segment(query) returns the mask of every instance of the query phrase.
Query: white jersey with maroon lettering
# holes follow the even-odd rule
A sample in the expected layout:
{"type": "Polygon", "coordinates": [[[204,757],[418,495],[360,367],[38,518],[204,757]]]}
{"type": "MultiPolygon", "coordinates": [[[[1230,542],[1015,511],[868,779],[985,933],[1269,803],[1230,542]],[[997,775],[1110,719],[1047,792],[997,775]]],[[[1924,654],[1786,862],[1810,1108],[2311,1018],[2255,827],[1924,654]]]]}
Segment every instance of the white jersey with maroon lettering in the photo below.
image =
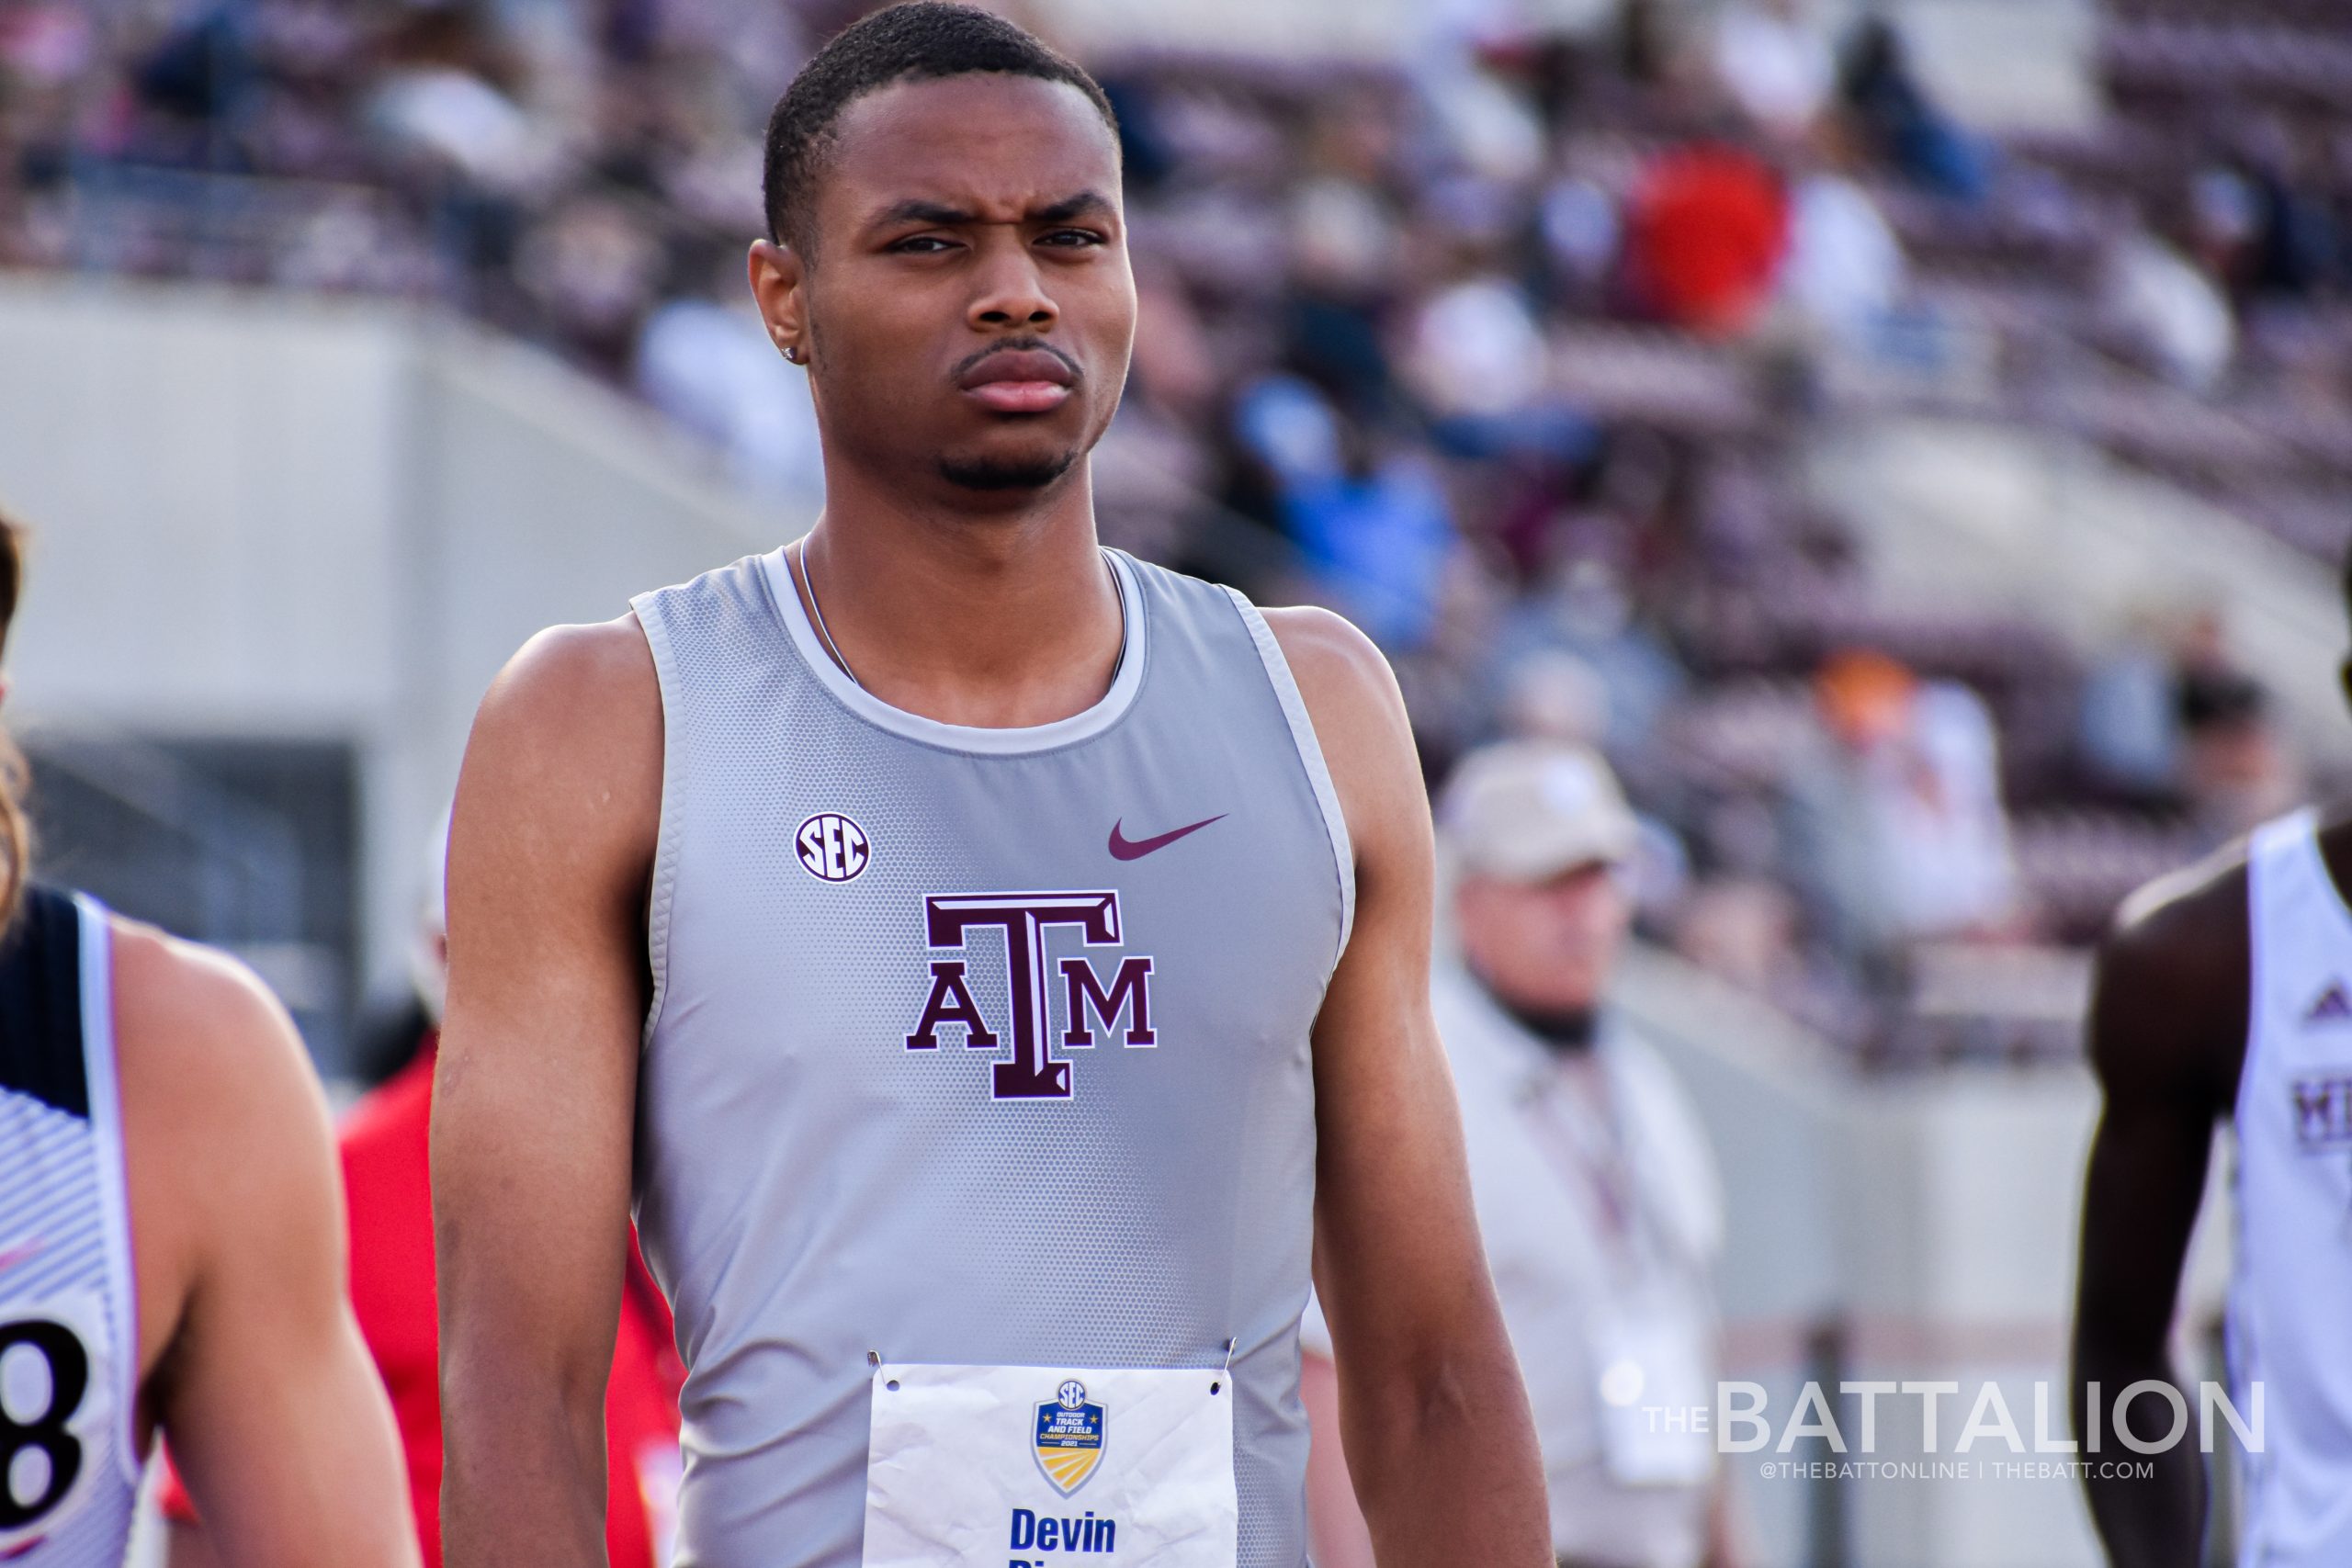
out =
{"type": "Polygon", "coordinates": [[[659,672],[666,729],[663,795],[650,925],[655,993],[642,1063],[637,1210],[648,1259],[673,1302],[685,1362],[679,1568],[848,1568],[861,1560],[872,1364],[1231,1370],[1238,1562],[1245,1568],[1301,1568],[1306,1429],[1297,1396],[1297,1322],[1307,1293],[1316,1139],[1310,1031],[1351,919],[1351,862],[1332,786],[1289,670],[1261,616],[1237,593],[1106,552],[1125,611],[1125,644],[1109,693],[1083,714],[1031,729],[962,728],[895,710],[859,686],[827,657],[779,551],[635,601],[659,672]]]}
{"type": "Polygon", "coordinates": [[[2252,951],[2249,1032],[2235,1111],[2237,1254],[2229,1305],[2228,1337],[2234,1404],[2249,1417],[2257,1383],[2263,1410],[2262,1451],[2248,1453],[2240,1568],[2331,1568],[2352,1562],[2352,920],[2318,850],[2315,815],[2305,810],[2269,825],[2253,836],[2248,868],[2252,951]]]}

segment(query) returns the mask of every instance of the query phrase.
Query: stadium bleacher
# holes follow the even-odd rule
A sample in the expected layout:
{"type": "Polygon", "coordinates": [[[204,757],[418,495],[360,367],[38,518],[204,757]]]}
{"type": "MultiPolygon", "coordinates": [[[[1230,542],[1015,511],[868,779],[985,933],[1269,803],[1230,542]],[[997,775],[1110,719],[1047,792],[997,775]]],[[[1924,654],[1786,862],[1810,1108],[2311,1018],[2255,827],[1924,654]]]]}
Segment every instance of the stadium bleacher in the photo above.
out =
{"type": "MultiPolygon", "coordinates": [[[[1804,482],[1800,455],[1819,430],[1864,410],[1946,408],[2070,434],[2332,561],[2351,536],[2352,403],[2329,345],[2352,344],[2347,255],[2329,227],[2352,196],[2352,20],[2321,1],[2127,0],[2109,6],[2098,63],[2112,110],[2088,130],[1986,141],[1947,126],[1946,164],[1905,162],[1858,78],[1794,141],[1745,124],[1699,74],[1625,34],[1459,39],[1419,70],[1142,51],[1101,62],[1125,117],[1146,316],[1129,409],[1101,455],[1106,534],[1159,558],[1375,615],[1392,646],[1433,773],[1499,723],[1526,656],[1563,648],[1598,671],[1613,696],[1604,735],[1679,863],[1645,918],[1664,941],[1714,884],[1808,885],[1779,816],[1821,732],[1814,674],[1842,649],[1867,649],[1976,694],[1992,718],[2019,897],[2002,920],[1960,935],[2018,955],[2080,953],[2124,891],[2241,826],[2181,770],[2118,785],[2086,751],[2082,711],[2098,671],[2030,614],[1893,604],[1875,592],[1844,523],[1804,482]],[[1672,153],[1736,148],[1789,192],[1852,191],[1898,247],[1894,305],[1856,326],[1764,300],[1733,327],[1677,313],[1638,275],[1644,185],[1672,153]],[[1331,515],[1425,473],[1420,520],[1444,538],[1438,581],[1377,541],[1336,556],[1307,531],[1299,488],[1242,412],[1278,377],[1362,492],[1331,515]],[[2105,301],[2118,238],[2144,229],[2207,275],[2235,328],[2230,362],[2206,384],[2184,384],[2114,324],[2105,301]],[[2244,218],[2233,253],[2199,254],[2199,200],[2244,218]]],[[[813,11],[714,4],[502,12],[489,6],[260,0],[181,12],[37,2],[0,11],[0,265],[434,299],[548,347],[591,375],[631,386],[646,324],[664,302],[700,296],[719,256],[757,231],[758,115],[825,20],[813,11]]],[[[2072,1028],[2002,1000],[2002,964],[1972,971],[2002,1032],[1958,1016],[1946,984],[1925,1012],[1905,955],[1856,951],[1810,906],[1791,926],[1800,1009],[1869,1062],[2075,1051],[2072,1028]]]]}

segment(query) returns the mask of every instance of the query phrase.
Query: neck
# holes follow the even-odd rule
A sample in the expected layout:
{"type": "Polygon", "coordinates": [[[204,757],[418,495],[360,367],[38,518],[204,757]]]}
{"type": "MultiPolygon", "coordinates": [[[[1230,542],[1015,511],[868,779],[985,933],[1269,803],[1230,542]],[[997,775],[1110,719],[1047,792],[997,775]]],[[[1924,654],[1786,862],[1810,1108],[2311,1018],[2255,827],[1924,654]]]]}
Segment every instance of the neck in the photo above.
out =
{"type": "Polygon", "coordinates": [[[828,506],[802,547],[803,563],[832,642],[860,683],[892,706],[942,722],[986,728],[1026,728],[1071,716],[1101,700],[1116,672],[1124,624],[1116,587],[1100,555],[1086,467],[1082,462],[1046,490],[958,511],[909,497],[904,489],[867,484],[844,465],[828,470],[828,506]]]}

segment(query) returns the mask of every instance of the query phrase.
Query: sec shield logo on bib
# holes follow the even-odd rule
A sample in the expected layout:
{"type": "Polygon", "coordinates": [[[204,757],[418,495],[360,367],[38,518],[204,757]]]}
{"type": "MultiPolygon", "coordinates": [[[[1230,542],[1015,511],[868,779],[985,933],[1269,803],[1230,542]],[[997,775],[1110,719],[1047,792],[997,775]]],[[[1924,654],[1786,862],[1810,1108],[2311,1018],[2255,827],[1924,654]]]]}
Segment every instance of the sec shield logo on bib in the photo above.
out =
{"type": "Polygon", "coordinates": [[[1071,1495],[1093,1474],[1101,1460],[1105,1432],[1105,1406],[1088,1401],[1084,1384],[1074,1378],[1061,1383],[1056,1399],[1036,1404],[1035,1453],[1042,1472],[1063,1496],[1071,1495]]]}

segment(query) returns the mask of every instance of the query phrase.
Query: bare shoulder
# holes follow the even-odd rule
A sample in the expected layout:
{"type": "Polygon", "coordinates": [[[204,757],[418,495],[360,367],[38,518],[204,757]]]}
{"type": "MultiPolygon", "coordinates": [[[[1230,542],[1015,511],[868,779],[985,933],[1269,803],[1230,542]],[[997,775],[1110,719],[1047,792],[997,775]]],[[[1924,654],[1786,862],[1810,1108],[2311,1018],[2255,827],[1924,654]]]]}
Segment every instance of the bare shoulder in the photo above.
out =
{"type": "Polygon", "coordinates": [[[1359,851],[1397,827],[1427,835],[1427,807],[1417,754],[1401,693],[1386,659],[1367,636],[1340,615],[1312,606],[1269,609],[1262,612],[1297,685],[1359,851]]]}
{"type": "Polygon", "coordinates": [[[1343,616],[1317,605],[1266,609],[1261,612],[1320,730],[1327,713],[1334,723],[1377,722],[1403,716],[1401,697],[1388,662],[1371,638],[1343,616]]]}
{"type": "Polygon", "coordinates": [[[2242,980],[2246,976],[2251,939],[2245,846],[2242,840],[2145,885],[2125,898],[2099,952],[2101,974],[2121,976],[2175,1000],[2199,997],[2217,981],[2242,980]]]}
{"type": "Polygon", "coordinates": [[[280,1002],[250,969],[226,953],[171,936],[148,925],[115,917],[111,926],[117,1045],[128,1115],[149,1095],[168,1107],[175,1138],[240,1147],[248,1134],[264,1134],[290,1115],[299,1122],[325,1116],[322,1094],[299,1035],[280,1002]]]}
{"type": "Polygon", "coordinates": [[[536,852],[601,850],[623,844],[650,855],[662,784],[663,717],[659,681],[650,647],[632,614],[605,623],[555,626],[530,638],[493,682],[477,714],[458,788],[451,863],[480,860],[498,841],[521,834],[531,842],[502,846],[536,852]]]}
{"type": "Polygon", "coordinates": [[[650,722],[658,735],[662,698],[651,651],[633,613],[607,622],[552,626],[536,635],[511,659],[486,694],[477,721],[477,735],[488,725],[498,732],[543,740],[576,736],[625,732],[650,722]]]}
{"type": "Polygon", "coordinates": [[[142,1365],[151,1367],[174,1339],[190,1293],[228,1235],[249,1222],[282,1215],[289,1197],[333,1189],[335,1179],[329,1109],[300,1038],[282,1006],[252,970],[223,953],[117,917],[111,928],[115,1024],[126,1165],[139,1289],[142,1365]]]}
{"type": "Polygon", "coordinates": [[[2126,898],[2098,951],[2089,1043],[2092,1064],[2111,1092],[2135,1089],[2186,1089],[2224,1102],[2233,1093],[2247,1026],[2251,974],[2251,936],[2245,847],[2239,842],[2147,885],[2126,898]]]}

